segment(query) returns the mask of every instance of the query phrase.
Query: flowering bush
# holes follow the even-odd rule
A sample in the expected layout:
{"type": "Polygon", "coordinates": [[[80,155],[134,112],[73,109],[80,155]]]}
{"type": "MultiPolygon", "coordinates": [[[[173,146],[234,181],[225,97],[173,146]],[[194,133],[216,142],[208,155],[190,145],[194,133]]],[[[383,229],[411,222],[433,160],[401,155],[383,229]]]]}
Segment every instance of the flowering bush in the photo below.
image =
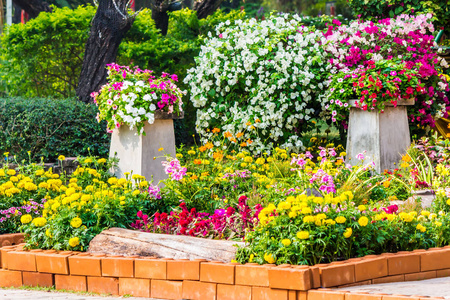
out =
{"type": "Polygon", "coordinates": [[[197,66],[189,70],[185,82],[191,85],[191,100],[197,109],[197,130],[205,144],[211,133],[206,129],[216,127],[232,134],[244,133],[244,138],[253,141],[248,150],[257,153],[262,153],[277,144],[284,148],[296,151],[303,149],[303,143],[299,137],[301,133],[315,126],[310,121],[317,116],[321,109],[321,96],[326,88],[323,76],[331,66],[326,63],[325,54],[320,44],[324,38],[320,31],[315,31],[302,25],[302,19],[296,15],[292,16],[286,15],[280,16],[271,15],[267,20],[259,22],[253,19],[244,21],[236,20],[233,25],[228,21],[217,26],[215,37],[209,37],[196,60],[197,66]]]}
{"type": "Polygon", "coordinates": [[[248,262],[285,264],[314,264],[367,255],[447,245],[450,241],[450,233],[447,228],[450,224],[450,216],[443,211],[438,214],[427,211],[406,213],[402,212],[397,213],[397,206],[391,206],[386,208],[361,205],[357,206],[352,203],[353,195],[350,191],[344,193],[322,197],[306,196],[305,194],[291,195],[276,205],[272,204],[262,209],[259,215],[260,225],[244,237],[248,245],[238,248],[237,257],[238,262],[243,263],[248,262]]]}
{"type": "Polygon", "coordinates": [[[131,68],[111,63],[108,67],[108,83],[102,87],[98,93],[94,92],[92,96],[100,111],[97,117],[98,121],[105,120],[109,123],[107,126],[110,131],[123,125],[128,125],[132,129],[136,126],[138,133],[143,133],[144,124],[146,121],[151,124],[154,122],[156,110],[161,111],[179,114],[182,110],[182,91],[177,87],[176,83],[178,79],[177,75],[171,75],[164,73],[159,79],[152,75],[152,71],[148,70],[142,70],[137,67],[131,68]]]}
{"type": "Polygon", "coordinates": [[[11,233],[16,232],[24,218],[33,218],[41,216],[41,213],[45,202],[45,198],[39,203],[32,200],[27,202],[23,205],[17,207],[15,206],[10,207],[4,210],[0,210],[0,234],[7,233],[11,233]]]}
{"type": "Polygon", "coordinates": [[[323,47],[333,56],[329,60],[338,70],[339,74],[330,76],[330,88],[324,101],[325,107],[332,115],[332,121],[344,120],[348,114],[348,108],[343,104],[350,99],[359,99],[359,107],[363,109],[382,109],[387,101],[395,106],[398,100],[403,99],[415,98],[416,104],[408,109],[409,118],[411,122],[424,126],[434,127],[434,118],[447,117],[450,109],[450,103],[446,94],[450,89],[444,76],[440,75],[440,67],[447,67],[446,61],[438,57],[432,48],[435,44],[431,34],[435,29],[430,21],[431,15],[408,16],[401,15],[392,19],[384,19],[375,23],[368,21],[364,22],[360,20],[342,26],[337,22],[325,33],[328,42],[323,47]]]}
{"type": "Polygon", "coordinates": [[[201,212],[197,212],[195,208],[188,210],[185,203],[181,203],[179,207],[181,211],[173,211],[168,214],[158,212],[151,218],[140,211],[137,214],[138,219],[131,226],[146,232],[152,232],[170,234],[186,235],[202,237],[209,237],[219,239],[242,239],[245,233],[253,228],[258,222],[258,215],[262,207],[258,203],[253,210],[246,204],[248,196],[241,196],[238,200],[237,209],[231,206],[222,209],[218,209],[212,214],[201,212]]]}

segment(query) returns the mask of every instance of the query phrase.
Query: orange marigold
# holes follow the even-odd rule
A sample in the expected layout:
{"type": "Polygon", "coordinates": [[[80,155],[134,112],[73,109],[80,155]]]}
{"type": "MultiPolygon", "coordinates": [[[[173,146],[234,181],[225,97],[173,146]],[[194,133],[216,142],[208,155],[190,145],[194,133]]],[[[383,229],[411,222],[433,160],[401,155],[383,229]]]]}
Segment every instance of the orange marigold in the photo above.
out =
{"type": "Polygon", "coordinates": [[[207,149],[211,149],[215,146],[210,142],[207,142],[209,143],[205,144],[205,146],[207,149]]]}
{"type": "Polygon", "coordinates": [[[202,147],[199,147],[199,151],[202,152],[206,151],[208,149],[204,146],[200,146],[202,147]]]}
{"type": "Polygon", "coordinates": [[[228,131],[226,132],[224,132],[225,139],[226,138],[231,138],[232,136],[232,134],[228,131]]]}
{"type": "Polygon", "coordinates": [[[194,164],[196,164],[200,165],[202,163],[201,159],[194,159],[193,163],[194,161],[194,164]]]}
{"type": "Polygon", "coordinates": [[[212,132],[215,133],[219,133],[220,131],[220,129],[218,128],[213,128],[212,132]]]}

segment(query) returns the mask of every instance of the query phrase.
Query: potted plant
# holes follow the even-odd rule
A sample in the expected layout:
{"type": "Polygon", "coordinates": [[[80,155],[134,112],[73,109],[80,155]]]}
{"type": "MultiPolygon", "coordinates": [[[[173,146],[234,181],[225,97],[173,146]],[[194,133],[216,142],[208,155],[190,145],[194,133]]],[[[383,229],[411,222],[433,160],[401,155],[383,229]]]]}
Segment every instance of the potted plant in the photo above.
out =
{"type": "Polygon", "coordinates": [[[154,77],[151,70],[142,70],[137,67],[132,68],[111,63],[108,67],[108,82],[97,92],[91,93],[99,110],[97,121],[107,120],[107,130],[112,133],[110,155],[112,157],[117,155],[119,159],[118,167],[115,171],[115,176],[124,177],[126,172],[134,172],[149,178],[153,176],[154,180],[164,179],[166,176],[161,164],[161,159],[154,159],[157,155],[159,149],[163,148],[167,153],[175,155],[175,141],[173,125],[173,118],[183,118],[182,101],[183,93],[176,84],[178,80],[177,75],[171,75],[164,73],[159,77],[154,77]]]}

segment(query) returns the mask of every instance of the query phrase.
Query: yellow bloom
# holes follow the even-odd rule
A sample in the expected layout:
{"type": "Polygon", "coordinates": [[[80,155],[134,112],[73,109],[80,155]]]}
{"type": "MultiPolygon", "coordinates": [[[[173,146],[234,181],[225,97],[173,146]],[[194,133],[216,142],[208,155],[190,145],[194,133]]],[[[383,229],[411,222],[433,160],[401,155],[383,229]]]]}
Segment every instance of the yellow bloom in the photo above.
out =
{"type": "Polygon", "coordinates": [[[176,156],[176,158],[183,158],[183,155],[181,153],[177,153],[176,156]]]}
{"type": "Polygon", "coordinates": [[[140,191],[138,190],[134,190],[136,191],[133,191],[132,195],[135,196],[139,195],[140,193],[140,191]]]}
{"type": "Polygon", "coordinates": [[[146,181],[141,181],[139,184],[139,186],[140,188],[144,188],[148,187],[148,182],[146,181]]]}
{"type": "Polygon", "coordinates": [[[364,227],[368,225],[369,219],[367,217],[363,216],[359,218],[358,223],[360,226],[364,227]]]}
{"type": "Polygon", "coordinates": [[[72,237],[74,238],[70,238],[69,241],[69,246],[73,248],[79,245],[79,238],[77,237],[72,237]]]}
{"type": "Polygon", "coordinates": [[[51,233],[50,228],[48,228],[45,233],[47,237],[48,237],[52,238],[53,236],[51,233]]]}
{"type": "Polygon", "coordinates": [[[22,218],[20,219],[22,224],[27,224],[31,222],[32,220],[32,216],[30,214],[26,214],[20,217],[22,218]]]}
{"type": "Polygon", "coordinates": [[[347,228],[343,234],[343,235],[345,238],[349,238],[352,234],[352,228],[347,228]]]}
{"type": "Polygon", "coordinates": [[[37,227],[42,227],[46,225],[47,221],[46,219],[42,217],[38,217],[38,218],[33,219],[32,223],[37,227]]]}
{"type": "Polygon", "coordinates": [[[189,150],[187,153],[190,155],[194,155],[197,153],[193,150],[189,150]]]}
{"type": "Polygon", "coordinates": [[[416,227],[416,229],[420,231],[421,232],[425,232],[426,231],[426,227],[421,224],[418,224],[416,227]]]}
{"type": "Polygon", "coordinates": [[[297,236],[297,238],[304,240],[309,238],[309,232],[307,231],[301,231],[299,232],[298,232],[296,236],[297,236]]]}
{"type": "Polygon", "coordinates": [[[34,173],[38,176],[40,176],[44,174],[44,170],[38,170],[34,173]]]}
{"type": "Polygon", "coordinates": [[[64,155],[60,155],[59,157],[58,155],[58,160],[63,161],[66,159],[64,155]]]}
{"type": "Polygon", "coordinates": [[[342,216],[337,216],[339,217],[336,217],[335,221],[337,222],[335,223],[342,224],[346,222],[346,218],[342,216]]]}
{"type": "Polygon", "coordinates": [[[16,171],[14,169],[10,169],[5,173],[8,175],[12,176],[16,174],[16,171]]]}
{"type": "Polygon", "coordinates": [[[306,223],[311,223],[315,222],[315,217],[310,215],[309,216],[305,216],[303,219],[303,222],[306,223]]]}
{"type": "Polygon", "coordinates": [[[81,218],[77,217],[76,217],[72,219],[70,223],[70,225],[74,228],[78,228],[82,225],[82,221],[81,218]]]}
{"type": "Polygon", "coordinates": [[[359,205],[358,208],[359,211],[365,211],[367,209],[365,205],[359,205]]]}
{"type": "Polygon", "coordinates": [[[297,213],[293,211],[291,211],[291,213],[290,211],[288,215],[289,217],[290,218],[295,218],[297,215],[297,213]]]}
{"type": "Polygon", "coordinates": [[[158,150],[159,152],[164,150],[164,148],[160,147],[158,150]]]}
{"type": "Polygon", "coordinates": [[[276,260],[272,254],[264,254],[264,258],[266,262],[267,261],[270,264],[272,264],[276,262],[276,260]]]}
{"type": "Polygon", "coordinates": [[[291,245],[291,240],[289,239],[283,239],[281,242],[283,245],[287,247],[287,246],[291,245]]]}
{"type": "Polygon", "coordinates": [[[104,158],[100,158],[97,162],[100,164],[105,163],[107,160],[104,158]]]}
{"type": "Polygon", "coordinates": [[[431,214],[430,213],[429,211],[425,211],[425,210],[421,212],[421,215],[427,217],[431,214]]]}

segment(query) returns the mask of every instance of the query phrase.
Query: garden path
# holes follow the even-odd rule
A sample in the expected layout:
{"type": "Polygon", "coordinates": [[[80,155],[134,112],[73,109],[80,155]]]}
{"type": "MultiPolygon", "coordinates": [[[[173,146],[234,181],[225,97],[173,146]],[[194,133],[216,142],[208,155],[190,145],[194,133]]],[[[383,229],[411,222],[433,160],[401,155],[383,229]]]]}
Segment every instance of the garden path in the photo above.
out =
{"type": "Polygon", "coordinates": [[[154,298],[144,298],[128,297],[108,296],[104,296],[98,295],[94,296],[86,294],[81,294],[60,292],[52,290],[48,291],[22,290],[4,289],[0,289],[0,300],[31,300],[29,299],[37,300],[111,300],[118,299],[137,300],[141,300],[145,299],[150,300],[157,300],[154,298]]]}
{"type": "Polygon", "coordinates": [[[410,296],[414,295],[436,297],[443,297],[446,299],[450,299],[450,277],[444,277],[442,278],[438,278],[426,280],[418,281],[413,281],[390,283],[377,284],[342,288],[339,290],[344,290],[356,292],[380,293],[391,294],[406,295],[410,296]]]}

